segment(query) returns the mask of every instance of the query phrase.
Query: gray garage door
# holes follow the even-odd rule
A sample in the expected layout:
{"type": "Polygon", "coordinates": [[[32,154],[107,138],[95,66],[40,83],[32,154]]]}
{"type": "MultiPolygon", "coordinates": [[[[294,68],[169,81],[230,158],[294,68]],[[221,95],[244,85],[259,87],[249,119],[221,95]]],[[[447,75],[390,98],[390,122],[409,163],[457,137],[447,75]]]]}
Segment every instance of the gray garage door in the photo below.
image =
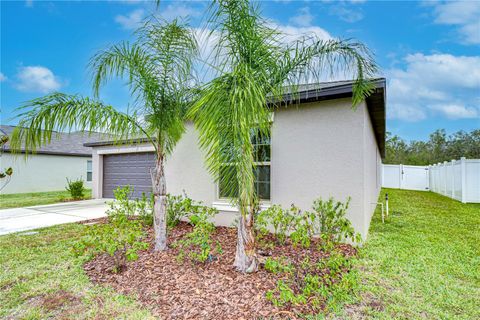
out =
{"type": "Polygon", "coordinates": [[[103,158],[103,198],[113,198],[113,190],[120,186],[132,185],[134,189],[134,197],[140,197],[143,192],[147,194],[151,193],[152,187],[150,173],[150,169],[155,167],[155,157],[154,153],[125,153],[127,154],[104,155],[103,158]]]}

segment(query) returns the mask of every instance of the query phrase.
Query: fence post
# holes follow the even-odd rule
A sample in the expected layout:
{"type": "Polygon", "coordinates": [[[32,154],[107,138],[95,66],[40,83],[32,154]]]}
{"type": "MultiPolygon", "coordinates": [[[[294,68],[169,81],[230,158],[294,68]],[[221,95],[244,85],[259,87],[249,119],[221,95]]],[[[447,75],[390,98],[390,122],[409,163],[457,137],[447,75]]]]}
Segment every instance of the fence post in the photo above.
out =
{"type": "Polygon", "coordinates": [[[466,203],[467,200],[466,197],[466,159],[465,157],[461,157],[460,161],[461,165],[461,201],[462,203],[466,203]]]}
{"type": "Polygon", "coordinates": [[[444,161],[443,165],[444,177],[444,190],[443,194],[446,195],[447,195],[447,181],[448,177],[447,172],[447,161],[444,161]]]}
{"type": "Polygon", "coordinates": [[[399,167],[399,188],[402,189],[403,189],[403,164],[400,164],[399,167]]]}
{"type": "Polygon", "coordinates": [[[452,181],[451,186],[452,184],[451,198],[454,199],[455,199],[455,176],[454,169],[455,161],[456,160],[452,159],[451,164],[451,171],[452,181]]]}

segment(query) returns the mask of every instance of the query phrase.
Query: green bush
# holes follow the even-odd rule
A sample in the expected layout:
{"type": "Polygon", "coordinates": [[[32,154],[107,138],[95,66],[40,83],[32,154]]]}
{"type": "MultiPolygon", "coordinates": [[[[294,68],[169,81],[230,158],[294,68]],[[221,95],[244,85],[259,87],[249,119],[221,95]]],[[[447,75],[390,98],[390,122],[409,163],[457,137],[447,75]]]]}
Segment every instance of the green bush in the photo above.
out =
{"type": "Polygon", "coordinates": [[[120,187],[114,190],[115,201],[109,202],[109,208],[106,212],[108,216],[108,222],[105,224],[101,224],[89,226],[85,235],[81,240],[74,245],[73,249],[75,256],[83,256],[89,259],[93,258],[97,254],[105,253],[113,257],[114,263],[114,272],[121,272],[125,267],[127,261],[137,260],[138,256],[138,251],[148,248],[148,243],[144,241],[146,235],[143,226],[147,217],[152,216],[145,213],[151,205],[145,195],[140,199],[133,201],[130,200],[134,188],[130,186],[120,187]]]}
{"type": "Polygon", "coordinates": [[[183,261],[186,256],[192,261],[204,263],[208,261],[212,261],[214,257],[213,253],[220,254],[222,253],[222,249],[219,243],[214,244],[214,243],[211,237],[215,229],[214,224],[208,220],[219,212],[215,209],[204,206],[196,206],[196,213],[189,216],[190,221],[193,226],[192,232],[188,233],[172,245],[179,250],[178,257],[179,261],[183,261]]]}
{"type": "Polygon", "coordinates": [[[292,228],[295,221],[295,213],[299,210],[292,205],[291,210],[284,210],[281,206],[277,205],[273,205],[267,209],[262,211],[258,213],[256,217],[256,221],[255,225],[258,230],[257,232],[260,236],[264,235],[268,233],[268,227],[272,227],[274,235],[279,243],[284,244],[286,240],[288,235],[292,228]]]}
{"type": "Polygon", "coordinates": [[[293,265],[289,262],[283,257],[276,259],[269,257],[265,260],[264,266],[265,270],[275,274],[282,273],[289,273],[293,271],[293,265]]]}
{"type": "Polygon", "coordinates": [[[153,226],[153,213],[154,197],[153,193],[148,197],[143,193],[142,192],[142,197],[140,198],[135,199],[135,207],[136,213],[143,222],[144,224],[149,226],[153,226]]]}
{"type": "Polygon", "coordinates": [[[275,289],[267,291],[266,298],[276,306],[283,307],[298,306],[302,305],[316,311],[322,309],[333,310],[337,310],[340,305],[348,301],[358,287],[358,276],[356,271],[352,270],[352,258],[346,257],[342,253],[333,252],[329,256],[318,261],[311,261],[308,256],[299,262],[294,263],[283,260],[267,259],[269,268],[265,262],[265,269],[270,272],[277,273],[285,273],[284,277],[277,281],[275,289]]]}
{"type": "Polygon", "coordinates": [[[115,212],[111,211],[108,217],[108,223],[89,226],[85,235],[80,241],[75,244],[73,249],[76,256],[84,256],[90,259],[98,254],[105,253],[113,257],[114,261],[114,272],[121,272],[125,267],[127,261],[137,260],[138,256],[138,251],[146,249],[149,243],[142,241],[147,237],[140,220],[128,216],[125,212],[119,211],[115,212]]]}
{"type": "Polygon", "coordinates": [[[293,205],[287,210],[278,205],[274,205],[267,209],[257,214],[256,221],[257,235],[260,241],[269,231],[267,227],[272,227],[274,235],[280,244],[284,244],[288,238],[294,246],[310,247],[311,241],[314,235],[319,235],[323,241],[322,244],[324,249],[332,250],[335,244],[348,239],[358,243],[361,240],[360,235],[356,233],[351,223],[345,216],[349,206],[350,198],[344,203],[336,201],[332,198],[324,201],[320,198],[315,200],[311,211],[302,211],[293,205]]]}
{"type": "Polygon", "coordinates": [[[185,193],[182,195],[173,195],[167,194],[167,225],[170,229],[175,226],[179,223],[181,218],[197,213],[201,206],[201,202],[196,202],[189,198],[185,193]]]}
{"type": "Polygon", "coordinates": [[[70,180],[66,177],[67,182],[67,185],[65,189],[70,193],[72,198],[76,200],[83,199],[85,190],[83,180],[80,178],[76,180],[70,180]]]}
{"type": "Polygon", "coordinates": [[[356,243],[362,240],[360,234],[356,233],[350,221],[345,217],[350,203],[350,198],[344,203],[337,201],[330,197],[326,202],[320,198],[315,200],[313,206],[313,213],[315,216],[313,220],[315,224],[314,227],[316,232],[319,233],[324,241],[336,243],[349,239],[356,243]]]}

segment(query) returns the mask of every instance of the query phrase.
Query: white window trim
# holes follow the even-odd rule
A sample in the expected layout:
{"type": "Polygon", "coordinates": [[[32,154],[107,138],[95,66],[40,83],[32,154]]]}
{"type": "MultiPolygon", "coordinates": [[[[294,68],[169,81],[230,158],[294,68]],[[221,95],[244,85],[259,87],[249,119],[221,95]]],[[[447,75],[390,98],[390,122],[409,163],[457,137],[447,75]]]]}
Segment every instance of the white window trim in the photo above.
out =
{"type": "MultiPolygon", "coordinates": [[[[238,206],[234,206],[229,202],[225,200],[223,201],[216,201],[212,203],[213,207],[220,211],[227,212],[239,212],[239,210],[238,206]]],[[[271,207],[271,203],[263,202],[265,203],[260,203],[260,211],[266,210],[267,209],[271,207]]]]}

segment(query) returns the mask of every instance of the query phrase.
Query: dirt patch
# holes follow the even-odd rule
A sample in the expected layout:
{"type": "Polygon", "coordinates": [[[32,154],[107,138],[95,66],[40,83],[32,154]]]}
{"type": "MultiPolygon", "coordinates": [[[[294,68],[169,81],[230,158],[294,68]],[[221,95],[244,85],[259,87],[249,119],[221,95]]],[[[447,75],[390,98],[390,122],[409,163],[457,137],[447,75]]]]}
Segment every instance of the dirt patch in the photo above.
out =
{"type": "Polygon", "coordinates": [[[107,223],[108,221],[108,217],[102,217],[101,218],[97,218],[85,220],[83,220],[76,223],[84,225],[100,224],[107,223]]]}
{"type": "MultiPolygon", "coordinates": [[[[262,269],[253,274],[243,274],[236,272],[232,266],[234,257],[236,240],[236,229],[219,227],[214,234],[214,240],[221,244],[223,253],[207,264],[194,264],[188,261],[181,263],[176,259],[177,251],[173,249],[158,253],[151,249],[139,253],[139,260],[128,264],[127,270],[120,274],[112,273],[113,259],[106,255],[99,256],[84,265],[85,271],[94,282],[108,284],[121,293],[134,295],[156,315],[164,319],[226,319],[295,318],[295,314],[306,310],[302,309],[281,309],[272,305],[264,296],[267,291],[274,288],[279,277],[262,269]]],[[[324,257],[325,253],[317,250],[315,242],[310,249],[296,249],[289,245],[263,249],[263,254],[275,257],[286,256],[295,260],[307,255],[314,259],[324,257]]],[[[192,229],[188,224],[182,223],[169,233],[170,244],[192,229]]],[[[356,250],[347,244],[339,247],[346,255],[356,255],[356,250]]],[[[149,229],[149,241],[152,242],[153,231],[149,229]]],[[[274,243],[272,238],[266,243],[274,243]]]]}
{"type": "Polygon", "coordinates": [[[80,303],[80,298],[73,294],[63,290],[60,290],[56,292],[45,296],[41,299],[41,303],[42,307],[48,311],[51,311],[62,308],[66,305],[76,304],[80,303]]]}

